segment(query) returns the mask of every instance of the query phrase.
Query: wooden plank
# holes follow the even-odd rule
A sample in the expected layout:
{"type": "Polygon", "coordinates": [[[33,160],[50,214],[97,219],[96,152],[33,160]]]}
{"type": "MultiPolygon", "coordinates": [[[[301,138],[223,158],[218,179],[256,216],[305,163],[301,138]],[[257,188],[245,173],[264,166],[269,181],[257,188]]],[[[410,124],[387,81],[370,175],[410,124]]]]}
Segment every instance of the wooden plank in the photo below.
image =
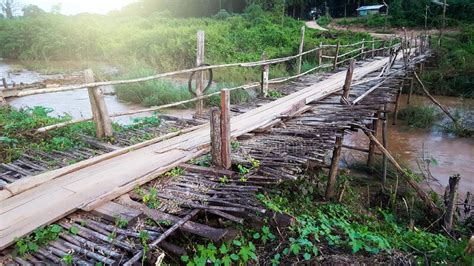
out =
{"type": "Polygon", "coordinates": [[[92,213],[110,221],[114,221],[118,218],[125,220],[129,223],[139,217],[142,213],[141,211],[110,201],[96,208],[91,211],[92,213]]]}
{"type": "MultiPolygon", "coordinates": [[[[1,201],[0,208],[0,249],[4,248],[13,242],[15,238],[23,236],[40,226],[50,223],[78,209],[90,210],[131,190],[138,185],[145,183],[176,166],[209,151],[209,123],[192,131],[161,142],[143,144],[138,148],[115,154],[111,158],[100,161],[89,161],[87,167],[79,163],[79,167],[74,166],[51,173],[47,178],[42,177],[44,182],[38,182],[35,175],[29,178],[37,186],[1,201]]],[[[345,75],[344,71],[332,75],[323,81],[287,96],[279,99],[231,119],[230,128],[231,137],[235,137],[253,130],[269,123],[292,110],[303,102],[307,103],[321,99],[341,89],[345,75]]],[[[366,64],[354,70],[354,79],[358,79],[376,70],[380,69],[388,62],[388,58],[383,58],[366,64]]]]}

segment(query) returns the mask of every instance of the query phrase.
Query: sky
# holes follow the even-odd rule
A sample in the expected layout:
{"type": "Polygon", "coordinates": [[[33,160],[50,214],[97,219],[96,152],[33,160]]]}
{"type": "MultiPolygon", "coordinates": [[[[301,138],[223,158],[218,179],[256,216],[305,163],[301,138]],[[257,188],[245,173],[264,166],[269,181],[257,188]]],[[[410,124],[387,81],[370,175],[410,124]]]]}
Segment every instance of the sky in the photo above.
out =
{"type": "Polygon", "coordinates": [[[131,3],[137,0],[19,0],[23,6],[26,5],[31,4],[39,6],[42,9],[49,12],[51,10],[51,6],[59,3],[62,5],[61,14],[68,15],[72,15],[85,12],[92,13],[105,14],[113,10],[119,10],[124,6],[131,3]]]}

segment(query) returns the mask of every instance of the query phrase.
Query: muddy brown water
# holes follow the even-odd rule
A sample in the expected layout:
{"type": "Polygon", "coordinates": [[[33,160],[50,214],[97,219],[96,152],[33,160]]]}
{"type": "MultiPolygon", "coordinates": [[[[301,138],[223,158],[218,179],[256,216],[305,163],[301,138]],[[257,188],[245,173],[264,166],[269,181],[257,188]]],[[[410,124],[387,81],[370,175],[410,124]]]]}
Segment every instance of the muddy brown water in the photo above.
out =
{"type": "MultiPolygon", "coordinates": [[[[447,135],[435,127],[424,130],[406,128],[400,120],[398,125],[394,126],[389,122],[388,149],[395,155],[397,159],[405,163],[415,172],[419,172],[419,163],[423,158],[434,159],[438,162],[430,167],[431,173],[440,182],[431,182],[430,185],[439,192],[443,192],[450,176],[457,173],[461,175],[460,191],[464,193],[469,191],[474,193],[474,138],[460,138],[447,135]]],[[[91,117],[91,113],[88,95],[86,89],[73,91],[36,95],[19,98],[13,98],[8,101],[11,105],[18,108],[25,107],[43,106],[54,109],[51,115],[56,116],[68,113],[74,118],[91,117]]],[[[35,72],[23,70],[12,73],[13,69],[19,69],[18,65],[14,66],[8,61],[0,61],[0,77],[6,77],[8,81],[31,83],[52,77],[41,75],[35,72]]],[[[122,112],[143,108],[138,105],[120,102],[114,95],[106,95],[105,100],[110,113],[122,112]]],[[[450,107],[461,107],[474,109],[474,99],[469,100],[452,97],[443,97],[437,96],[437,100],[450,107]]],[[[368,148],[368,139],[363,133],[354,133],[344,137],[345,144],[362,148],[368,148]]],[[[359,152],[345,150],[344,157],[347,162],[366,160],[366,155],[359,152]]],[[[194,110],[170,109],[163,112],[179,117],[191,118],[194,110]]],[[[114,118],[117,123],[128,124],[135,117],[149,116],[150,112],[127,117],[114,118]]],[[[425,97],[413,95],[411,104],[422,104],[430,101],[425,97]]],[[[402,95],[401,103],[406,105],[406,95],[402,95]]],[[[105,91],[112,91],[113,87],[107,87],[105,91]]]]}
{"type": "MultiPolygon", "coordinates": [[[[416,173],[421,173],[420,166],[424,169],[422,161],[434,159],[436,163],[431,163],[429,168],[432,175],[438,181],[432,181],[428,184],[439,193],[444,193],[444,189],[448,183],[449,177],[455,174],[460,174],[461,178],[459,190],[463,195],[467,192],[474,193],[474,138],[461,138],[449,135],[443,132],[437,127],[422,130],[418,129],[410,128],[403,124],[403,121],[399,120],[397,125],[393,126],[390,120],[388,124],[388,133],[387,138],[388,148],[397,159],[409,167],[416,173]]],[[[462,99],[455,97],[434,96],[439,101],[450,109],[457,108],[466,108],[474,111],[474,99],[462,99]]],[[[358,132],[349,135],[344,138],[344,144],[361,148],[367,148],[369,142],[365,134],[358,132]]],[[[356,161],[366,161],[366,155],[356,151],[346,151],[344,155],[347,162],[350,163],[356,161]]],[[[416,105],[430,103],[426,97],[414,95],[410,103],[416,105]]],[[[402,107],[406,104],[407,96],[403,94],[401,99],[402,107]]]]}

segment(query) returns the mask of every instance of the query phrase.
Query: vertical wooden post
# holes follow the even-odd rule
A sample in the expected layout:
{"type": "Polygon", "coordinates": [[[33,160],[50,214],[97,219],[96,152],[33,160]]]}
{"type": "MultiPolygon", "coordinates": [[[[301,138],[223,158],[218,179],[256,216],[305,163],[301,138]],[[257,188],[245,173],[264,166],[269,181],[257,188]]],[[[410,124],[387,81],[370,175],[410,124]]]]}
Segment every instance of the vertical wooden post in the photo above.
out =
{"type": "MultiPolygon", "coordinates": [[[[387,149],[387,137],[388,125],[387,104],[384,104],[382,126],[382,144],[385,149],[387,149]]],[[[387,157],[384,153],[383,155],[382,175],[381,182],[382,180],[382,185],[384,186],[386,182],[387,172],[387,157]]]]}
{"type": "Polygon", "coordinates": [[[319,66],[322,65],[322,61],[323,49],[323,44],[321,41],[319,45],[318,56],[318,64],[319,66]]]}
{"type": "MultiPolygon", "coordinates": [[[[196,65],[198,67],[204,63],[205,51],[205,32],[201,30],[200,29],[197,33],[197,44],[196,65]]],[[[196,93],[197,97],[199,97],[203,96],[204,84],[204,73],[205,72],[201,71],[200,72],[197,76],[198,76],[197,80],[196,93]]],[[[204,107],[204,101],[205,100],[201,99],[196,102],[196,116],[202,116],[204,107]]]]}
{"type": "Polygon", "coordinates": [[[337,134],[334,148],[331,162],[331,166],[330,170],[327,184],[326,188],[325,197],[326,200],[330,200],[333,196],[335,193],[334,188],[335,190],[336,179],[338,171],[339,165],[339,161],[341,154],[343,138],[343,132],[341,132],[339,136],[337,134]]]}
{"type": "MultiPolygon", "coordinates": [[[[301,33],[299,51],[298,53],[300,54],[302,53],[304,48],[305,30],[305,26],[302,26],[301,29],[301,33]]],[[[302,61],[302,56],[301,54],[298,58],[297,64],[297,74],[299,75],[301,73],[302,61]]]]}
{"type": "MultiPolygon", "coordinates": [[[[376,144],[372,141],[370,141],[369,146],[368,158],[367,162],[367,166],[370,168],[372,168],[374,163],[375,157],[375,152],[376,144]]],[[[376,139],[378,135],[378,129],[380,124],[380,120],[379,118],[380,116],[380,112],[376,112],[374,115],[374,119],[372,120],[372,124],[371,129],[373,130],[373,134],[376,139]]]]}
{"type": "Polygon", "coordinates": [[[230,91],[227,89],[222,89],[220,93],[221,99],[221,154],[222,166],[227,169],[231,169],[231,137],[230,114],[230,91]]]}
{"type": "Polygon", "coordinates": [[[375,56],[375,40],[373,40],[372,43],[372,58],[376,57],[375,56]]]}
{"type": "MultiPolygon", "coordinates": [[[[113,132],[112,123],[110,118],[108,112],[101,90],[97,87],[89,87],[88,92],[93,116],[93,120],[95,124],[96,130],[96,135],[98,138],[107,137],[113,137],[113,132]]],[[[91,69],[89,69],[84,71],[85,83],[94,83],[94,75],[91,69]]]]}
{"type": "Polygon", "coordinates": [[[444,219],[444,224],[446,231],[451,232],[454,220],[454,215],[456,203],[457,192],[460,179],[460,175],[456,173],[456,175],[450,177],[449,179],[449,183],[446,189],[449,195],[444,195],[448,197],[447,202],[446,211],[446,215],[444,219]]]}
{"type": "Polygon", "coordinates": [[[221,135],[221,114],[220,110],[216,107],[212,107],[210,111],[210,128],[211,150],[211,154],[212,164],[217,167],[222,167],[222,162],[221,135]]]}
{"type": "Polygon", "coordinates": [[[364,54],[365,46],[365,39],[363,39],[362,42],[361,49],[361,53],[360,51],[361,55],[361,58],[364,59],[365,59],[365,52],[364,54]]]}
{"type": "Polygon", "coordinates": [[[347,104],[350,102],[348,101],[349,97],[352,80],[355,64],[355,60],[353,59],[351,59],[349,63],[349,66],[347,70],[345,81],[343,88],[343,94],[341,98],[341,102],[347,104]]]}
{"type": "Polygon", "coordinates": [[[407,99],[407,104],[409,105],[411,101],[412,94],[414,86],[414,79],[412,76],[410,80],[410,84],[409,93],[407,99]]]}
{"type": "Polygon", "coordinates": [[[8,89],[8,84],[5,78],[3,76],[2,80],[3,86],[5,89],[8,89]]]}
{"type": "Polygon", "coordinates": [[[393,116],[393,120],[392,125],[396,125],[397,124],[399,108],[401,93],[402,95],[404,85],[404,81],[402,81],[398,92],[396,97],[394,111],[393,116]]]}
{"type": "Polygon", "coordinates": [[[335,56],[334,57],[333,70],[335,71],[337,68],[338,57],[340,48],[340,44],[338,41],[336,48],[335,56]]]}
{"type": "MultiPolygon", "coordinates": [[[[268,94],[269,80],[269,73],[270,65],[263,65],[262,67],[261,80],[261,84],[260,96],[265,98],[268,94]]],[[[265,51],[262,55],[262,60],[266,60],[266,58],[265,51]]]]}

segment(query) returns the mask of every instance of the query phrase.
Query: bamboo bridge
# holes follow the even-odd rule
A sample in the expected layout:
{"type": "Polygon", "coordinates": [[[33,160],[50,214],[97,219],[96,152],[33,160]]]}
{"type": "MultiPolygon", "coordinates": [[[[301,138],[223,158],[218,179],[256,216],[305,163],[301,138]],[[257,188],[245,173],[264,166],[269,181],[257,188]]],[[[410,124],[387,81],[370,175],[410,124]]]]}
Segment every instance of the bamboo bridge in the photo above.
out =
{"type": "MultiPolygon", "coordinates": [[[[163,126],[156,130],[162,135],[149,141],[129,146],[130,134],[146,134],[142,129],[123,135],[116,133],[117,143],[113,145],[91,138],[87,139],[90,147],[55,154],[27,153],[14,162],[0,165],[0,248],[5,259],[15,264],[30,265],[38,262],[57,263],[71,250],[75,252],[74,263],[88,265],[98,263],[131,265],[141,260],[144,251],[140,243],[140,232],[145,231],[150,237],[150,248],[158,247],[168,254],[182,255],[186,252],[172,239],[179,231],[216,241],[232,239],[238,231],[224,224],[230,223],[259,225],[267,217],[282,225],[290,223],[289,217],[268,210],[257,200],[256,194],[266,187],[272,187],[285,180],[295,180],[304,169],[329,169],[329,179],[325,186],[327,199],[335,197],[335,187],[341,149],[354,149],[367,154],[369,165],[373,164],[377,148],[382,152],[385,172],[388,161],[398,165],[387,149],[386,141],[379,142],[377,134],[380,130],[385,136],[388,114],[396,120],[401,92],[413,88],[413,73],[430,55],[425,36],[376,45],[377,41],[365,41],[349,45],[324,45],[304,51],[304,28],[298,55],[283,58],[214,66],[203,65],[203,33],[198,33],[198,57],[196,68],[127,81],[94,82],[92,72],[86,71],[86,84],[49,88],[5,88],[0,95],[5,98],[88,88],[94,116],[38,129],[43,132],[83,121],[94,120],[99,138],[112,135],[111,117],[130,114],[109,114],[98,87],[108,85],[127,84],[189,73],[202,75],[203,71],[226,67],[259,67],[262,71],[262,81],[217,92],[221,97],[221,109],[210,109],[209,123],[163,116],[163,126]],[[11,246],[17,239],[29,234],[37,228],[54,222],[63,229],[58,238],[25,257],[9,258],[11,246]],[[240,88],[248,89],[259,87],[262,96],[250,103],[230,106],[230,91],[240,88]],[[297,60],[297,74],[292,77],[269,79],[269,65],[297,60]],[[362,129],[371,141],[366,149],[342,145],[343,136],[362,129]],[[277,99],[267,98],[268,86],[273,83],[285,83],[280,89],[287,96],[277,99]],[[302,57],[314,54],[320,65],[306,72],[301,71],[302,57]],[[153,193],[160,201],[160,206],[151,206],[142,200],[142,193],[153,193]],[[213,166],[199,166],[196,162],[209,155],[213,166]],[[219,223],[206,224],[197,218],[203,216],[216,218],[219,223]],[[248,170],[243,179],[242,173],[233,170],[232,165],[244,165],[248,170]],[[115,222],[118,216],[130,223],[127,228],[121,228],[115,222]],[[60,158],[53,167],[44,161],[49,157],[60,158]],[[61,158],[79,160],[76,164],[66,165],[61,158]],[[63,233],[73,227],[78,228],[77,234],[63,233]],[[231,148],[231,140],[239,140],[239,147],[231,148]],[[147,218],[156,222],[153,226],[143,222],[147,218]],[[249,157],[258,161],[258,167],[249,162],[249,157]],[[164,174],[173,169],[181,169],[171,174],[164,174]],[[172,132],[166,131],[172,127],[180,130],[172,132]],[[312,73],[323,68],[329,71],[312,73]],[[110,234],[117,235],[116,239],[110,239],[110,234]]],[[[411,185],[434,213],[438,211],[424,191],[408,177],[404,180],[411,185]]],[[[197,101],[198,112],[203,113],[201,101],[211,95],[204,93],[203,76],[192,101],[197,101]]],[[[134,111],[139,112],[151,111],[173,106],[173,104],[134,111]]]]}

